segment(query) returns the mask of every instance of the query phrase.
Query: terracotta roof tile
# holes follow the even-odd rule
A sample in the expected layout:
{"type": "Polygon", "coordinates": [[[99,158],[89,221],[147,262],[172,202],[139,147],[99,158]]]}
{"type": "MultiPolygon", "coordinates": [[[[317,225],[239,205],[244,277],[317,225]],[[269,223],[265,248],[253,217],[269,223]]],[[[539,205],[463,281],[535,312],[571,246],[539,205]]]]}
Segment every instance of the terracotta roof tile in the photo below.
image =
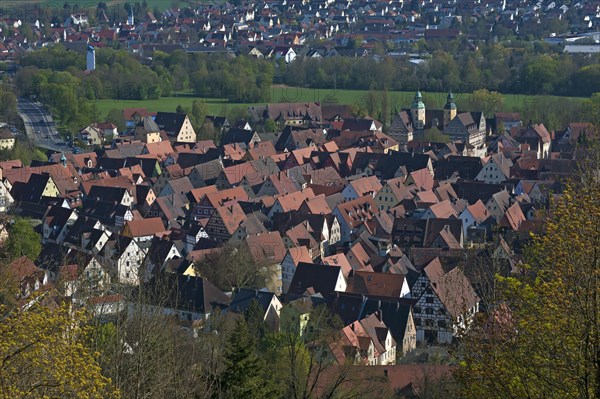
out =
{"type": "Polygon", "coordinates": [[[140,237],[153,235],[166,231],[161,218],[158,217],[154,218],[150,218],[127,221],[125,225],[125,229],[128,229],[132,237],[140,237]]]}
{"type": "Polygon", "coordinates": [[[349,183],[354,189],[360,198],[361,197],[367,195],[372,195],[376,193],[381,190],[382,186],[379,180],[376,176],[368,176],[370,177],[365,177],[354,180],[349,183]]]}

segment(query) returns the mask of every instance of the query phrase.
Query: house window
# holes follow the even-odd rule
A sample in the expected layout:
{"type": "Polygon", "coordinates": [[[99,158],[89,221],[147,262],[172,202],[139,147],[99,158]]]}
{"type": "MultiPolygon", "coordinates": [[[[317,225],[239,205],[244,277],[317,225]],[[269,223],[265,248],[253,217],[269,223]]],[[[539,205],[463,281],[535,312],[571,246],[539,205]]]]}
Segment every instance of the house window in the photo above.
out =
{"type": "Polygon", "coordinates": [[[434,302],[433,297],[426,297],[426,303],[432,303],[434,302]]]}
{"type": "Polygon", "coordinates": [[[431,308],[426,308],[425,310],[426,314],[430,314],[429,315],[433,314],[433,309],[431,308]]]}

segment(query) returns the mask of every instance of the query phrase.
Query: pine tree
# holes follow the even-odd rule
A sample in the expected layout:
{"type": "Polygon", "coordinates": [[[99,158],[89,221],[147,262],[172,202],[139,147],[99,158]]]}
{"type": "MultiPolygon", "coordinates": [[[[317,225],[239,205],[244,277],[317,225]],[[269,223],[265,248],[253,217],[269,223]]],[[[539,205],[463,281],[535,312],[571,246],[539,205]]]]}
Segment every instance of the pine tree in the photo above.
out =
{"type": "Polygon", "coordinates": [[[237,320],[235,328],[230,337],[228,343],[225,353],[225,370],[222,376],[222,390],[224,397],[229,398],[262,399],[276,396],[275,387],[272,382],[267,376],[266,364],[260,359],[256,353],[256,339],[249,332],[246,321],[242,318],[237,320]]]}

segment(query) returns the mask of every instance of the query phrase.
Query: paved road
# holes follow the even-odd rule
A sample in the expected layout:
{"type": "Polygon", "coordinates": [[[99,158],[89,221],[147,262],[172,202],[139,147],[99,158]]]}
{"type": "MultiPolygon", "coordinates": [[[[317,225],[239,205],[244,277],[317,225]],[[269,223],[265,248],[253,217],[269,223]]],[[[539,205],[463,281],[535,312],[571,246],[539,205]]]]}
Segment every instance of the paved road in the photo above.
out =
{"type": "Polygon", "coordinates": [[[40,103],[36,103],[25,99],[18,99],[18,108],[19,116],[23,119],[25,127],[26,133],[33,145],[44,148],[56,151],[70,151],[70,147],[66,146],[65,142],[60,136],[52,117],[43,107],[40,103]]]}

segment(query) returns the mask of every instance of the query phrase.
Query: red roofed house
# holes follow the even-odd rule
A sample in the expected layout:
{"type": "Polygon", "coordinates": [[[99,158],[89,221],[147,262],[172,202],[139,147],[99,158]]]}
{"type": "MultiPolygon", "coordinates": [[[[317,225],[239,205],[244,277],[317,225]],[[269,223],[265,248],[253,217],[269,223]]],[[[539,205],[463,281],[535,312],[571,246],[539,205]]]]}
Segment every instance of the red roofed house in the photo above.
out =
{"type": "Polygon", "coordinates": [[[289,248],[286,254],[281,263],[282,288],[282,292],[286,294],[288,290],[295,272],[296,268],[300,262],[304,262],[308,263],[312,262],[312,257],[310,251],[307,247],[303,246],[298,246],[300,247],[289,248]]]}
{"type": "Polygon", "coordinates": [[[330,349],[334,358],[338,364],[343,365],[352,364],[375,365],[392,365],[396,363],[396,343],[392,336],[390,331],[382,321],[380,313],[376,312],[343,328],[339,340],[330,345],[330,349]]]}
{"type": "Polygon", "coordinates": [[[227,204],[232,204],[240,201],[244,201],[248,200],[248,196],[245,190],[241,187],[236,187],[219,191],[213,191],[205,194],[196,205],[193,212],[193,219],[198,220],[204,218],[210,218],[216,209],[227,204]]]}
{"type": "Polygon", "coordinates": [[[381,190],[382,186],[379,180],[376,176],[370,176],[368,177],[363,177],[352,181],[346,186],[342,192],[345,201],[350,201],[355,199],[361,197],[369,195],[373,197],[381,190]]]}
{"type": "Polygon", "coordinates": [[[270,211],[267,215],[269,219],[272,219],[274,214],[284,212],[294,211],[299,209],[306,199],[314,197],[314,193],[312,189],[309,188],[302,191],[298,191],[282,196],[278,197],[270,211]]]}
{"type": "Polygon", "coordinates": [[[15,293],[19,292],[16,297],[21,298],[29,296],[32,292],[40,289],[44,285],[48,283],[49,276],[48,272],[36,266],[30,259],[25,256],[23,256],[14,260],[6,266],[7,277],[12,279],[13,288],[16,288],[15,293]]]}
{"type": "Polygon", "coordinates": [[[337,206],[332,213],[337,217],[340,223],[341,239],[342,242],[349,242],[353,236],[365,220],[369,220],[374,216],[377,211],[373,196],[364,196],[351,201],[342,203],[337,206]]]}
{"type": "Polygon", "coordinates": [[[448,218],[452,218],[457,216],[451,202],[447,200],[445,200],[438,203],[431,205],[423,215],[421,218],[423,219],[436,218],[436,219],[443,218],[443,219],[448,218]]]}
{"type": "Polygon", "coordinates": [[[270,273],[267,278],[266,286],[270,291],[280,295],[283,289],[282,282],[282,263],[287,254],[287,250],[281,236],[278,231],[274,231],[260,234],[250,235],[246,237],[245,241],[249,247],[251,254],[255,261],[265,266],[270,273]]]}
{"type": "Polygon", "coordinates": [[[456,267],[448,272],[444,271],[439,258],[435,258],[425,268],[411,288],[411,296],[418,300],[413,309],[415,322],[417,330],[417,341],[422,341],[442,343],[450,343],[455,335],[469,324],[472,318],[479,309],[479,298],[469,281],[460,268],[456,267]]]}
{"type": "Polygon", "coordinates": [[[498,224],[502,227],[505,227],[509,229],[514,231],[518,231],[521,225],[526,219],[524,215],[518,202],[516,202],[508,208],[498,224]]]}
{"type": "Polygon", "coordinates": [[[139,242],[149,241],[158,233],[164,232],[165,228],[162,219],[159,217],[153,217],[155,218],[136,219],[129,221],[127,221],[121,234],[126,237],[130,237],[139,242]]]}
{"type": "Polygon", "coordinates": [[[235,203],[231,205],[217,207],[206,225],[205,229],[210,238],[217,241],[224,242],[228,241],[236,231],[242,221],[246,220],[246,216],[239,204],[235,203]]]}
{"type": "Polygon", "coordinates": [[[478,200],[477,202],[472,205],[467,206],[461,213],[459,217],[463,223],[463,231],[466,237],[467,231],[471,226],[476,226],[484,222],[492,216],[488,211],[482,201],[478,200]]]}

